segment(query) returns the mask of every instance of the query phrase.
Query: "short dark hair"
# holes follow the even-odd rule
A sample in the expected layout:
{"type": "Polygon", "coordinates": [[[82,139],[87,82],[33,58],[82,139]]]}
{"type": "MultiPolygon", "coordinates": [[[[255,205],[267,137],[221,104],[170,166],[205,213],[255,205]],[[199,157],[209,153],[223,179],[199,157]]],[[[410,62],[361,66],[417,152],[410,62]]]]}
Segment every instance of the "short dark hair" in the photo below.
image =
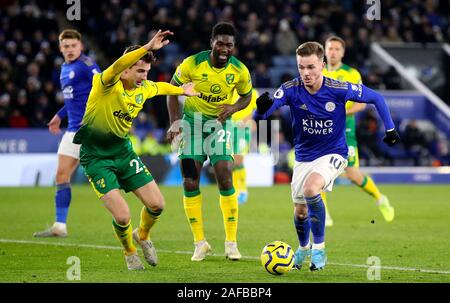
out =
{"type": "Polygon", "coordinates": [[[310,41],[302,44],[297,48],[296,53],[299,57],[304,57],[312,55],[316,55],[319,59],[323,60],[324,56],[324,50],[323,46],[319,43],[314,41],[310,41]]]}
{"type": "Polygon", "coordinates": [[[65,39],[76,39],[80,41],[81,41],[81,33],[74,29],[66,29],[62,31],[59,36],[59,40],[60,42],[65,39]]]}
{"type": "Polygon", "coordinates": [[[221,35],[229,35],[235,37],[236,35],[236,30],[233,24],[226,22],[219,22],[221,23],[217,23],[213,28],[211,37],[213,40],[216,36],[221,35]]]}
{"type": "MultiPolygon", "coordinates": [[[[152,51],[147,51],[149,52],[139,59],[142,60],[147,63],[152,63],[156,61],[156,57],[154,55],[152,51]]],[[[133,46],[128,46],[125,50],[123,54],[129,53],[142,47],[141,45],[131,45],[133,46]]]]}
{"type": "Polygon", "coordinates": [[[340,37],[336,36],[330,36],[330,37],[326,39],[325,44],[325,46],[328,42],[335,41],[340,42],[343,48],[345,49],[346,45],[345,41],[340,37]]]}

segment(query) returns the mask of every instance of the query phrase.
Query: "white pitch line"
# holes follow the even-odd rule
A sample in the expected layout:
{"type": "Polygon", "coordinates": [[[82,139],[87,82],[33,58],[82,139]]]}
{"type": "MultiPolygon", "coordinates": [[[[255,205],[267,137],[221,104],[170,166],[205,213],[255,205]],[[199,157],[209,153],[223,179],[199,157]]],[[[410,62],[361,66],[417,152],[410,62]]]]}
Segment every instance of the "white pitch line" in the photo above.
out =
{"type": "MultiPolygon", "coordinates": [[[[35,241],[25,240],[3,239],[0,238],[0,243],[10,243],[25,244],[44,245],[48,245],[68,247],[78,247],[98,249],[118,250],[122,250],[122,248],[118,246],[95,245],[93,244],[81,244],[71,243],[55,242],[35,241]]],[[[446,275],[450,274],[450,271],[445,271],[429,269],[412,268],[391,266],[380,266],[380,268],[385,270],[408,271],[414,271],[424,273],[442,274],[446,275]]],[[[327,262],[327,264],[341,266],[367,268],[371,267],[370,265],[360,264],[337,263],[333,262],[327,262]]],[[[166,253],[181,254],[185,254],[189,255],[192,254],[192,251],[176,251],[160,249],[157,249],[158,252],[166,253]]],[[[255,260],[259,260],[259,257],[247,256],[242,256],[243,259],[255,260]]],[[[211,254],[211,256],[219,256],[223,257],[223,254],[211,254]]]]}

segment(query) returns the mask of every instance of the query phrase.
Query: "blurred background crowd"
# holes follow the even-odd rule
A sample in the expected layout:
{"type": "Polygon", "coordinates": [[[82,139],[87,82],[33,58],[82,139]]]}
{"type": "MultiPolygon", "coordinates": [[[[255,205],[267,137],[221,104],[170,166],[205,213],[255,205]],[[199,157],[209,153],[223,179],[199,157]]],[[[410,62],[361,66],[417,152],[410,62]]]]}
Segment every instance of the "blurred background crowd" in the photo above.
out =
{"type": "MultiPolygon", "coordinates": [[[[235,54],[251,71],[254,88],[274,88],[297,75],[294,53],[300,43],[310,40],[323,41],[332,33],[339,35],[346,41],[347,47],[344,62],[360,71],[365,85],[374,89],[385,90],[401,90],[400,77],[393,68],[383,72],[369,59],[370,45],[373,41],[391,43],[433,43],[450,42],[450,11],[448,1],[435,0],[409,1],[383,0],[381,8],[382,20],[369,21],[365,16],[367,8],[365,1],[341,0],[300,1],[280,0],[271,1],[203,0],[184,1],[180,0],[128,0],[82,1],[81,20],[68,23],[66,16],[67,4],[63,1],[52,2],[22,0],[0,8],[0,127],[15,128],[37,127],[43,129],[53,116],[65,104],[59,86],[59,71],[63,60],[58,48],[58,33],[65,28],[76,28],[82,33],[86,54],[93,57],[103,70],[121,55],[127,45],[145,43],[157,29],[170,29],[175,33],[169,45],[156,54],[158,59],[152,68],[148,78],[154,81],[170,81],[176,66],[187,56],[209,48],[211,29],[219,20],[233,22],[239,32],[235,54]]],[[[440,165],[449,164],[448,142],[440,140],[427,126],[415,121],[396,121],[402,132],[403,146],[397,151],[390,153],[374,142],[373,136],[380,128],[372,111],[367,111],[358,122],[358,135],[362,164],[371,165],[396,165],[394,159],[409,159],[409,165],[440,165]]],[[[146,153],[165,153],[170,151],[164,141],[164,133],[168,126],[168,118],[165,97],[156,97],[152,102],[148,102],[135,123],[136,130],[144,130],[146,135],[140,138],[155,141],[159,147],[144,149],[146,153]]],[[[287,152],[292,149],[292,136],[289,125],[289,116],[282,111],[275,116],[281,118],[280,143],[287,152]]]]}

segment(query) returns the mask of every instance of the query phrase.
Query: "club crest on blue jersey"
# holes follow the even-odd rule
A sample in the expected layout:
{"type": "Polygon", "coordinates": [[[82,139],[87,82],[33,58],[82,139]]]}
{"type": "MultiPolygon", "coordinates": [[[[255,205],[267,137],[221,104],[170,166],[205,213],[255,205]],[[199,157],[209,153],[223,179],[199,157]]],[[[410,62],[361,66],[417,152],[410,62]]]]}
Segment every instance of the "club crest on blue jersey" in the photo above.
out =
{"type": "Polygon", "coordinates": [[[330,101],[331,102],[327,102],[325,105],[325,109],[329,112],[330,112],[334,111],[336,107],[335,103],[330,101]]]}

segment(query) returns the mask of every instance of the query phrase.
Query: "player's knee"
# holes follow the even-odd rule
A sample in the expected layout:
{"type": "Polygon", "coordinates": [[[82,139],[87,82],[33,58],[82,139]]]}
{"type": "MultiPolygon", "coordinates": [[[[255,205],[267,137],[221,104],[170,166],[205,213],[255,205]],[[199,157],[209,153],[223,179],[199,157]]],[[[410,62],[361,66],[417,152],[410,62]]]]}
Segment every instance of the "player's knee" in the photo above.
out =
{"type": "Polygon", "coordinates": [[[220,190],[225,191],[232,189],[233,185],[232,179],[231,175],[230,177],[223,177],[223,176],[218,178],[218,185],[220,190]]]}
{"type": "Polygon", "coordinates": [[[313,197],[320,193],[320,188],[318,187],[313,184],[310,186],[305,186],[303,193],[304,196],[307,197],[313,197]]]}
{"type": "Polygon", "coordinates": [[[56,173],[56,177],[55,178],[56,184],[70,183],[70,176],[66,171],[62,169],[58,169],[56,173]]]}
{"type": "Polygon", "coordinates": [[[195,191],[199,189],[199,180],[195,180],[190,178],[184,178],[183,180],[183,184],[184,190],[190,192],[195,191]]]}
{"type": "Polygon", "coordinates": [[[161,195],[162,196],[158,197],[152,207],[151,206],[152,211],[157,212],[162,212],[165,206],[165,200],[163,196],[161,195]]]}
{"type": "Polygon", "coordinates": [[[123,212],[123,213],[115,215],[114,218],[116,223],[122,226],[123,226],[127,225],[130,221],[131,217],[129,212],[123,212]]]}

